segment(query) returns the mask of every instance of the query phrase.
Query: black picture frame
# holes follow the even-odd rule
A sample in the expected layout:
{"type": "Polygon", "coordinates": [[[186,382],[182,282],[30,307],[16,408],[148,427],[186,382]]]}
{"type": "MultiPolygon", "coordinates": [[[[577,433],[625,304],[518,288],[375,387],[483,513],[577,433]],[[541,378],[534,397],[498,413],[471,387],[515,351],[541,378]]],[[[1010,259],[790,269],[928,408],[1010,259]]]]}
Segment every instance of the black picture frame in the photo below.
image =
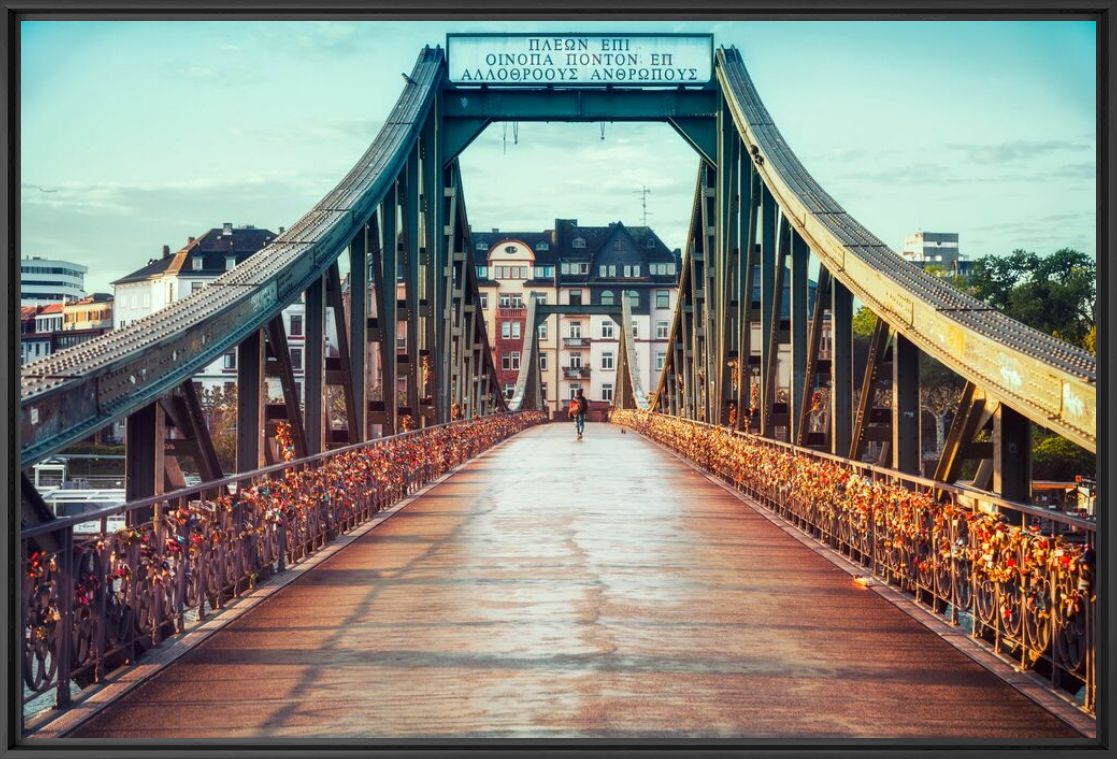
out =
{"type": "MultiPolygon", "coordinates": [[[[19,271],[19,21],[26,19],[358,19],[515,19],[519,20],[812,19],[1016,19],[1091,18],[1097,21],[1097,114],[1098,158],[1097,239],[1101,341],[1098,348],[1100,425],[1098,452],[1098,523],[1099,641],[1117,640],[1113,590],[1117,585],[1113,550],[1117,520],[1107,514],[1108,479],[1104,474],[1114,462],[1109,447],[1115,418],[1109,395],[1113,350],[1113,314],[1107,294],[1117,292],[1117,270],[1106,254],[1117,249],[1117,207],[1110,193],[1117,180],[1113,151],[1117,143],[1117,114],[1114,105],[1117,0],[975,0],[784,0],[777,4],[767,0],[617,0],[601,4],[586,0],[464,0],[453,4],[432,0],[201,0],[0,0],[4,15],[0,38],[0,50],[4,50],[3,103],[4,178],[0,218],[5,254],[0,276],[6,309],[2,344],[5,361],[0,399],[8,425],[2,443],[5,520],[0,566],[5,592],[4,623],[0,630],[0,648],[4,653],[5,714],[0,752],[3,756],[137,755],[163,757],[194,755],[294,757],[331,756],[439,756],[533,751],[538,755],[720,756],[780,757],[795,756],[856,757],[986,756],[1005,752],[989,741],[963,746],[954,741],[831,741],[765,740],[736,745],[699,741],[682,745],[647,739],[627,744],[598,740],[554,741],[517,740],[359,745],[330,741],[260,740],[251,747],[213,740],[158,744],[148,741],[115,744],[67,739],[44,746],[21,746],[12,730],[20,704],[18,663],[12,635],[18,619],[14,562],[19,553],[18,491],[19,411],[18,309],[19,271]]],[[[1113,756],[1113,717],[1114,659],[1107,645],[1098,647],[1098,736],[1091,746],[1070,748],[1047,745],[1012,749],[1012,756],[1113,756]]]]}

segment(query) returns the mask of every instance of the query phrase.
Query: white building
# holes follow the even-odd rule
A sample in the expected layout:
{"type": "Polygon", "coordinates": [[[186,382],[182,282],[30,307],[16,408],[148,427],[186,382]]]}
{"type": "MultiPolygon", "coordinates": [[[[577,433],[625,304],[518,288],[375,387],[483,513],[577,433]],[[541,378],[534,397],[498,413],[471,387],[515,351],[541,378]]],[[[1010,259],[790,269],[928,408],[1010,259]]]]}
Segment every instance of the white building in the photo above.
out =
{"type": "Polygon", "coordinates": [[[932,264],[946,268],[953,268],[959,260],[959,235],[955,233],[926,232],[920,231],[906,237],[904,241],[904,247],[901,254],[903,258],[914,263],[925,264],[932,264]]]}
{"type": "Polygon", "coordinates": [[[21,298],[21,306],[33,306],[60,303],[85,296],[84,277],[88,270],[86,266],[58,259],[47,259],[39,257],[26,257],[21,260],[20,288],[21,298]]]}
{"type": "MultiPolygon", "coordinates": [[[[251,226],[234,227],[230,222],[219,229],[214,228],[197,238],[189,238],[186,246],[173,254],[166,245],[159,259],[150,259],[145,266],[113,283],[115,299],[114,328],[120,328],[205,288],[209,283],[269,244],[277,236],[273,232],[251,226]]],[[[284,309],[283,316],[296,383],[301,395],[304,369],[305,308],[301,300],[284,309]]],[[[217,388],[232,389],[236,381],[236,350],[232,349],[193,378],[205,389],[217,388]]],[[[327,309],[327,353],[337,344],[332,311],[327,309]]],[[[269,395],[275,399],[281,396],[278,379],[268,378],[269,395]]]]}

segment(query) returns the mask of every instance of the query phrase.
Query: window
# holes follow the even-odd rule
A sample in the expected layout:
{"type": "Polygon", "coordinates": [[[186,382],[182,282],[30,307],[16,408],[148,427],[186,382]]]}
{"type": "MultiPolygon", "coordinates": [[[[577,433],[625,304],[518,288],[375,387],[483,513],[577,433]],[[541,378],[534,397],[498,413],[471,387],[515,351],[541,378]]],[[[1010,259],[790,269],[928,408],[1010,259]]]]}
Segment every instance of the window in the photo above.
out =
{"type": "Polygon", "coordinates": [[[506,399],[510,399],[513,397],[515,388],[514,384],[506,384],[504,387],[504,395],[506,399]]]}
{"type": "Polygon", "coordinates": [[[501,353],[502,369],[507,370],[511,370],[511,353],[506,351],[501,353]]]}
{"type": "Polygon", "coordinates": [[[663,370],[665,363],[665,358],[666,356],[665,351],[659,350],[656,354],[656,370],[659,371],[663,370]]]}
{"type": "Polygon", "coordinates": [[[632,325],[632,338],[638,338],[639,336],[638,331],[639,333],[639,323],[634,321],[632,325]]]}
{"type": "Polygon", "coordinates": [[[499,294],[499,308],[510,308],[511,299],[510,295],[506,293],[499,294]]]}
{"type": "Polygon", "coordinates": [[[511,336],[511,322],[501,322],[501,337],[508,340],[511,336]]]}
{"type": "Polygon", "coordinates": [[[567,261],[560,264],[560,273],[564,275],[568,275],[568,274],[572,273],[571,263],[570,265],[567,261]]]}
{"type": "Polygon", "coordinates": [[[656,290],[656,308],[663,309],[669,308],[670,294],[668,290],[656,290]]]}
{"type": "Polygon", "coordinates": [[[485,242],[479,240],[475,245],[475,249],[479,251],[483,251],[487,250],[487,246],[485,242]]]}
{"type": "Polygon", "coordinates": [[[587,262],[583,263],[577,264],[577,274],[588,275],[590,270],[590,264],[587,262]]]}
{"type": "Polygon", "coordinates": [[[581,322],[570,322],[570,338],[581,338],[581,322]]]}
{"type": "Polygon", "coordinates": [[[570,368],[581,368],[582,364],[582,357],[580,353],[575,352],[570,355],[570,368]]]}
{"type": "Polygon", "coordinates": [[[546,370],[548,367],[548,353],[540,353],[539,358],[539,370],[546,370]]]}
{"type": "Polygon", "coordinates": [[[612,339],[614,336],[614,322],[610,319],[608,319],[602,323],[601,337],[604,339],[612,339]]]}
{"type": "Polygon", "coordinates": [[[578,389],[581,389],[581,384],[575,383],[570,385],[569,389],[570,391],[570,398],[576,397],[578,389]]]}
{"type": "Polygon", "coordinates": [[[667,265],[667,274],[672,275],[676,274],[675,273],[675,265],[674,263],[670,263],[668,264],[667,265]]]}
{"type": "Polygon", "coordinates": [[[570,290],[569,293],[569,305],[582,305],[582,294],[581,290],[570,290]]]}
{"type": "Polygon", "coordinates": [[[613,393],[613,383],[603,383],[601,390],[601,400],[606,401],[612,402],[614,398],[613,393]]]}
{"type": "Polygon", "coordinates": [[[231,255],[226,255],[226,270],[232,270],[236,264],[236,260],[235,256],[231,255]]]}
{"type": "Polygon", "coordinates": [[[631,289],[627,294],[629,302],[632,307],[639,307],[640,303],[639,292],[631,289]]]}
{"type": "Polygon", "coordinates": [[[480,308],[484,310],[488,308],[488,293],[480,293],[479,296],[480,308]]]}
{"type": "Polygon", "coordinates": [[[548,322],[544,322],[539,325],[538,332],[538,337],[541,341],[547,339],[548,332],[547,323],[548,322]]]}
{"type": "Polygon", "coordinates": [[[521,352],[517,351],[511,352],[511,369],[517,370],[520,368],[521,356],[521,352]]]}
{"type": "Polygon", "coordinates": [[[612,351],[602,353],[601,362],[601,369],[614,369],[614,355],[612,351]]]}
{"type": "Polygon", "coordinates": [[[511,293],[511,307],[513,308],[520,309],[524,308],[524,302],[522,297],[522,293],[511,293]]]}
{"type": "Polygon", "coordinates": [[[653,249],[656,247],[654,238],[650,237],[646,239],[645,247],[648,249],[653,249]]]}
{"type": "Polygon", "coordinates": [[[203,260],[201,256],[195,256],[192,260],[192,266],[194,271],[201,271],[203,267],[203,260]]]}
{"type": "Polygon", "coordinates": [[[669,336],[669,322],[665,321],[656,321],[656,339],[667,339],[669,336]]]}
{"type": "Polygon", "coordinates": [[[548,387],[546,382],[541,382],[541,396],[543,401],[547,401],[547,393],[548,387]]]}
{"type": "Polygon", "coordinates": [[[506,245],[504,248],[504,252],[507,254],[515,254],[517,250],[514,245],[506,245]]]}
{"type": "Polygon", "coordinates": [[[290,318],[290,336],[303,336],[303,316],[298,314],[293,314],[290,318]]]}
{"type": "Polygon", "coordinates": [[[601,305],[614,305],[614,292],[606,290],[601,293],[600,300],[601,305]]]}
{"type": "Polygon", "coordinates": [[[488,279],[488,266],[477,265],[476,268],[476,274],[479,279],[488,279]]]}
{"type": "Polygon", "coordinates": [[[521,337],[521,322],[512,322],[512,338],[516,339],[521,337]]]}
{"type": "Polygon", "coordinates": [[[602,263],[599,267],[599,277],[607,277],[607,266],[602,263]]]}
{"type": "Polygon", "coordinates": [[[549,243],[542,241],[537,243],[535,247],[535,251],[549,251],[549,243]]]}
{"type": "Polygon", "coordinates": [[[624,250],[624,242],[623,238],[619,238],[614,241],[614,249],[618,251],[624,250]]]}
{"type": "Polygon", "coordinates": [[[303,371],[303,348],[291,348],[290,350],[292,369],[294,371],[303,371]]]}
{"type": "Polygon", "coordinates": [[[583,249],[587,246],[584,238],[579,237],[572,240],[572,247],[576,249],[583,249]]]}
{"type": "Polygon", "coordinates": [[[538,279],[541,278],[550,278],[554,276],[554,266],[550,265],[544,266],[535,266],[534,268],[533,277],[538,279]]]}
{"type": "Polygon", "coordinates": [[[543,294],[536,294],[536,303],[539,305],[547,305],[547,295],[543,294]]]}
{"type": "Polygon", "coordinates": [[[197,281],[192,281],[190,289],[191,295],[201,290],[205,285],[205,283],[197,281]]]}
{"type": "Polygon", "coordinates": [[[236,369],[236,353],[234,349],[223,354],[223,368],[227,370],[232,370],[236,369]]]}

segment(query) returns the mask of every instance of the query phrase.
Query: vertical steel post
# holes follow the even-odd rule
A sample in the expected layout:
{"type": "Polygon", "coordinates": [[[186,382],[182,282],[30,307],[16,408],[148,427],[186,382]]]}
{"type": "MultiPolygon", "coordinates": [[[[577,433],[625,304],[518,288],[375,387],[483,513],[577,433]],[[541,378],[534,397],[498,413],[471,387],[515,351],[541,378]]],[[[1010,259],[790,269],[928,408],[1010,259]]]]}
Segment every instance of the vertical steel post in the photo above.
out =
{"type": "MultiPolygon", "coordinates": [[[[130,502],[155,495],[164,491],[164,452],[165,424],[163,407],[157,402],[153,402],[128,415],[126,422],[125,481],[125,499],[130,502]]],[[[128,511],[126,518],[129,525],[142,524],[152,518],[152,508],[128,511]]]]}
{"type": "Polygon", "coordinates": [[[772,271],[772,280],[770,285],[771,301],[768,312],[770,321],[763,349],[762,377],[761,434],[766,437],[773,437],[775,433],[774,409],[779,383],[779,362],[783,304],[785,270],[790,248],[791,226],[781,210],[777,209],[776,248],[772,271]]]}
{"type": "Polygon", "coordinates": [[[1029,502],[1031,495],[1031,471],[1032,467],[1031,446],[1031,423],[1025,416],[1001,403],[993,417],[993,490],[1006,499],[1023,502],[1029,502]]]}
{"type": "Polygon", "coordinates": [[[830,453],[846,456],[850,448],[852,433],[851,421],[853,382],[852,337],[852,293],[834,277],[831,289],[831,330],[832,334],[830,412],[831,427],[830,442],[830,453]]]}
{"type": "Polygon", "coordinates": [[[369,284],[368,279],[368,228],[363,224],[349,244],[350,264],[350,317],[349,322],[350,376],[357,421],[356,442],[368,439],[368,429],[367,324],[369,284]]]}
{"type": "Polygon", "coordinates": [[[790,319],[791,361],[790,384],[788,399],[788,441],[793,443],[797,440],[804,401],[808,347],[808,271],[810,252],[805,240],[792,229],[790,268],[790,319]]]}
{"type": "Polygon", "coordinates": [[[911,474],[922,474],[919,356],[919,349],[898,332],[894,334],[892,369],[892,464],[894,469],[911,474]]]}
{"type": "Polygon", "coordinates": [[[256,330],[243,340],[237,348],[237,392],[236,468],[238,473],[262,468],[264,460],[263,442],[265,434],[264,405],[266,401],[264,369],[264,343],[261,331],[256,330]]]}
{"type": "Polygon", "coordinates": [[[397,208],[398,188],[394,183],[387,193],[379,209],[381,233],[382,268],[377,279],[377,286],[382,288],[383,312],[377,315],[383,339],[380,344],[382,394],[385,414],[384,435],[392,435],[398,431],[396,362],[397,308],[397,208]]]}
{"type": "Polygon", "coordinates": [[[767,400],[768,394],[768,380],[766,368],[768,364],[772,335],[773,293],[773,282],[775,274],[777,205],[770,191],[762,183],[761,187],[760,272],[761,369],[759,379],[760,417],[760,434],[768,437],[771,433],[767,400]]]}
{"type": "Polygon", "coordinates": [[[324,279],[316,279],[307,290],[305,294],[305,310],[306,316],[304,370],[304,424],[307,442],[307,452],[310,456],[324,451],[324,378],[325,364],[324,341],[326,325],[325,318],[324,279]]]}
{"type": "Polygon", "coordinates": [[[439,148],[441,144],[441,99],[436,97],[432,106],[432,111],[421,139],[423,236],[424,242],[424,277],[426,302],[425,323],[425,338],[430,366],[430,395],[434,410],[434,422],[439,423],[450,421],[450,402],[445,373],[447,369],[443,352],[444,331],[441,327],[445,299],[444,274],[446,255],[442,212],[443,206],[442,164],[439,148]]]}
{"type": "Polygon", "coordinates": [[[418,248],[419,244],[419,183],[418,148],[408,158],[404,175],[403,220],[402,239],[403,249],[402,258],[405,281],[405,300],[407,313],[406,330],[407,372],[406,381],[406,399],[413,422],[418,426],[419,418],[419,388],[420,374],[419,327],[419,294],[420,278],[418,248]]]}

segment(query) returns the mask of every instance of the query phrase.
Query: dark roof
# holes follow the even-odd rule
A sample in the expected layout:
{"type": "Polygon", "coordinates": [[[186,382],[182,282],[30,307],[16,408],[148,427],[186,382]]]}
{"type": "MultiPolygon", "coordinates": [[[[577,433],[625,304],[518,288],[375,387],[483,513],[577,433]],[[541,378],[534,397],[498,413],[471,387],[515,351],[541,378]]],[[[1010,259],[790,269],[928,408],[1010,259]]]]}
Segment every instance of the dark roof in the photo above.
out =
{"type": "Polygon", "coordinates": [[[113,295],[108,293],[94,293],[76,300],[69,301],[64,305],[68,306],[85,305],[96,303],[101,303],[112,302],[114,299],[113,295]]]}
{"type": "Polygon", "coordinates": [[[276,234],[266,229],[245,226],[241,227],[211,229],[173,254],[166,251],[160,258],[152,259],[144,266],[128,275],[113,282],[114,285],[160,278],[168,274],[199,275],[211,278],[226,271],[226,256],[234,255],[238,265],[275,239],[276,234]],[[194,259],[202,259],[202,269],[194,269],[194,259]]]}
{"type": "MultiPolygon", "coordinates": [[[[542,232],[472,232],[471,237],[473,246],[474,264],[487,265],[489,251],[503,242],[516,240],[531,246],[535,253],[536,265],[558,265],[564,262],[583,262],[591,264],[591,279],[597,279],[593,276],[592,264],[599,254],[605,253],[610,242],[620,234],[631,240],[634,251],[639,254],[636,258],[642,263],[680,263],[679,253],[668,248],[649,226],[629,227],[618,221],[605,226],[579,226],[576,219],[556,219],[553,229],[542,232]],[[581,239],[585,245],[576,247],[575,241],[581,239]],[[538,243],[546,243],[546,250],[540,250],[538,243]],[[652,247],[647,247],[650,239],[652,247]]],[[[563,279],[586,281],[586,276],[574,275],[563,279]]]]}

